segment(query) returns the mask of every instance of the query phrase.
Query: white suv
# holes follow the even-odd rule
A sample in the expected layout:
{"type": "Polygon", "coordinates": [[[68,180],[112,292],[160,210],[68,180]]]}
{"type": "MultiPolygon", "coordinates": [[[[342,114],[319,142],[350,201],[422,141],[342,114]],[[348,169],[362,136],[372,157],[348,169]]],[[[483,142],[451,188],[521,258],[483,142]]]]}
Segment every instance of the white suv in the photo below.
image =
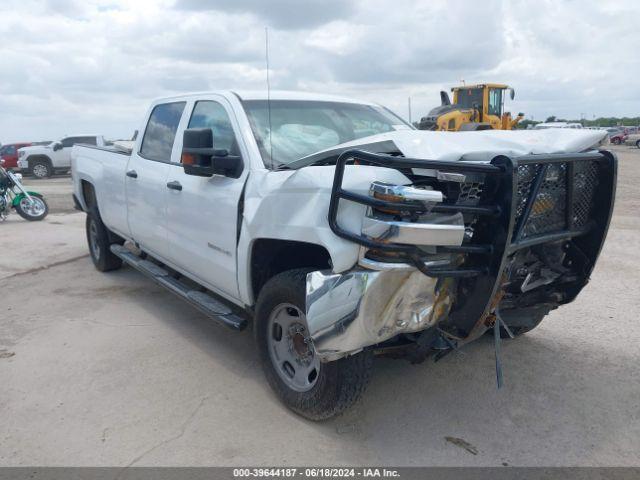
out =
{"type": "Polygon", "coordinates": [[[106,145],[104,138],[99,135],[85,135],[68,136],[47,145],[39,145],[21,148],[18,152],[18,167],[25,173],[29,173],[33,175],[37,178],[44,178],[49,177],[55,173],[65,172],[71,169],[71,149],[76,144],[83,144],[97,146],[101,147],[106,145]]]}

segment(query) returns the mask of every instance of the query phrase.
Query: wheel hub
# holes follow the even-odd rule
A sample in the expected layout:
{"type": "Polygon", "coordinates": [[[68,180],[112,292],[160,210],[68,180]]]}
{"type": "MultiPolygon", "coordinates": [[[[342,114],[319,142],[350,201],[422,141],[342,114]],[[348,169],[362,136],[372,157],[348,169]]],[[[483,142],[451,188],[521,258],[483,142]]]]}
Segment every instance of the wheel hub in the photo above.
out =
{"type": "Polygon", "coordinates": [[[288,334],[289,347],[291,351],[296,357],[297,362],[300,364],[309,364],[313,356],[313,353],[310,347],[311,339],[306,336],[306,328],[300,324],[295,324],[290,327],[288,334]]]}
{"type": "Polygon", "coordinates": [[[291,304],[282,304],[275,307],[269,318],[267,342],[272,363],[278,375],[285,384],[293,390],[300,392],[308,391],[315,385],[321,368],[319,357],[315,354],[312,340],[306,326],[306,318],[302,310],[291,304]]]}

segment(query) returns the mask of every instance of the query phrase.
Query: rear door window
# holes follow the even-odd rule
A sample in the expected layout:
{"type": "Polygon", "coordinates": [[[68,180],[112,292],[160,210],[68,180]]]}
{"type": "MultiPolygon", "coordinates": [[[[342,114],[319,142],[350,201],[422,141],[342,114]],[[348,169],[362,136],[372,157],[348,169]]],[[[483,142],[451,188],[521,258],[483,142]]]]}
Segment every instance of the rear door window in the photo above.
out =
{"type": "Polygon", "coordinates": [[[186,104],[186,102],[175,102],[157,105],[153,110],[146,127],[139,154],[146,159],[164,162],[170,162],[174,142],[179,123],[186,104]]]}

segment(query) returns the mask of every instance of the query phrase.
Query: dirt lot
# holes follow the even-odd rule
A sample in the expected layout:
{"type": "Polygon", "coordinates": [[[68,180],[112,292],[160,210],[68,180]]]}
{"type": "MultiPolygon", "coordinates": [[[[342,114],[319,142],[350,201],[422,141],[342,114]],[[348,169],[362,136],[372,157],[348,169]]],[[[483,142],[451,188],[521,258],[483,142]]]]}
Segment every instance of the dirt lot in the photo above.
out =
{"type": "MultiPolygon", "coordinates": [[[[496,391],[492,343],[486,338],[439,362],[412,366],[402,361],[377,359],[372,383],[362,402],[342,417],[318,425],[297,417],[278,403],[262,376],[250,332],[239,334],[218,327],[129,268],[105,275],[94,270],[86,253],[83,214],[69,212],[63,201],[43,223],[27,223],[15,215],[0,226],[1,238],[13,248],[0,254],[0,287],[2,294],[0,333],[0,465],[253,465],[257,464],[430,465],[638,465],[640,438],[640,296],[637,289],[640,282],[640,150],[620,146],[618,197],[614,219],[603,254],[591,281],[576,302],[552,313],[536,331],[504,345],[505,389],[496,391]],[[459,437],[473,447],[468,450],[444,437],[459,437]]],[[[46,195],[69,188],[69,179],[55,179],[36,183],[46,195]]]]}

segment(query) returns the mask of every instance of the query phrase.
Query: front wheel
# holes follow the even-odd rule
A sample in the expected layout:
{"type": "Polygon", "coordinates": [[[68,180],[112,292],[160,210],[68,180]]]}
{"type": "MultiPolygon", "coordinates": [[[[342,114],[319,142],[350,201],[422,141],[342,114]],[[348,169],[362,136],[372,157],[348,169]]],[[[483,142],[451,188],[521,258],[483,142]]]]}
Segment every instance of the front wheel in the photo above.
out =
{"type": "Polygon", "coordinates": [[[369,382],[373,356],[371,352],[364,352],[332,362],[322,363],[316,354],[308,330],[305,313],[305,288],[307,269],[297,269],[283,272],[270,279],[261,291],[257,302],[255,332],[264,372],[271,387],[283,403],[300,415],[312,420],[323,420],[338,415],[356,402],[364,391],[369,382]]]}
{"type": "Polygon", "coordinates": [[[51,166],[47,161],[43,160],[36,160],[32,162],[30,169],[32,174],[36,178],[41,179],[51,177],[53,174],[53,170],[51,166]]]}
{"type": "Polygon", "coordinates": [[[29,221],[39,221],[45,218],[48,213],[48,206],[45,200],[41,196],[30,194],[31,200],[26,197],[22,197],[15,207],[18,214],[25,219],[29,221]]]}

